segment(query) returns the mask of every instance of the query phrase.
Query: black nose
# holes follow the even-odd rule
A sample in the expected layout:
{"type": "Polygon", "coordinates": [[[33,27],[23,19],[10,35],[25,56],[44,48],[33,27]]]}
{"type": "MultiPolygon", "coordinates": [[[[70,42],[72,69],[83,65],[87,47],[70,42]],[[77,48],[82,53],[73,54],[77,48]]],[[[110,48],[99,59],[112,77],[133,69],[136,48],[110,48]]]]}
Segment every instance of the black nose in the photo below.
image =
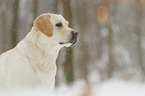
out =
{"type": "Polygon", "coordinates": [[[79,32],[75,30],[73,32],[72,30],[72,35],[73,37],[77,37],[79,34],[79,32]]]}

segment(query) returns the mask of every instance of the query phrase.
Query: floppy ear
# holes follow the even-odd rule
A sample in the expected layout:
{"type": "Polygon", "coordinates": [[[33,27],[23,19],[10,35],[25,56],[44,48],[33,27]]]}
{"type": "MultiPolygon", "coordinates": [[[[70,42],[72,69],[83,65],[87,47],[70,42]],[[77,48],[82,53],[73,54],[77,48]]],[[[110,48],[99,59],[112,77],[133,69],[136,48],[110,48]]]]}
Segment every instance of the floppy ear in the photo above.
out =
{"type": "Polygon", "coordinates": [[[50,15],[48,14],[44,14],[42,15],[37,18],[36,19],[34,22],[34,26],[36,26],[39,30],[40,31],[49,37],[53,36],[53,28],[50,21],[50,15]]]}

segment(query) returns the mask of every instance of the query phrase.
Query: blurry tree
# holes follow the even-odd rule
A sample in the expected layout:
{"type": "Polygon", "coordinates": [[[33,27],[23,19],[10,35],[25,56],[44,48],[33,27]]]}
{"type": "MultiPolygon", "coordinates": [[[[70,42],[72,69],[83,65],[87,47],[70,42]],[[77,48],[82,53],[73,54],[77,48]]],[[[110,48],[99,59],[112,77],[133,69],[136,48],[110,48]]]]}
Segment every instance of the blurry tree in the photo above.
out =
{"type": "MultiPolygon", "coordinates": [[[[18,41],[18,36],[17,35],[18,31],[17,33],[18,29],[17,26],[18,28],[18,14],[19,4],[19,0],[12,0],[11,3],[12,8],[11,6],[12,10],[12,12],[13,14],[11,18],[12,18],[12,24],[10,32],[11,30],[11,34],[12,38],[11,37],[12,48],[15,47],[18,41]]],[[[8,18],[9,18],[9,17],[8,16],[8,18]]]]}
{"type": "MultiPolygon", "coordinates": [[[[72,53],[73,55],[72,51],[73,51],[72,47],[68,48],[66,48],[66,50],[67,54],[65,55],[67,55],[65,60],[66,60],[63,65],[64,71],[66,77],[66,81],[67,83],[71,83],[73,80],[73,61],[72,63],[73,58],[72,55],[73,57],[72,53]]],[[[72,14],[71,9],[70,0],[61,0],[63,5],[63,14],[66,19],[67,21],[68,19],[69,25],[71,28],[72,26],[72,14]]]]}
{"type": "MultiPolygon", "coordinates": [[[[107,46],[101,46],[103,47],[107,47],[107,48],[106,52],[108,60],[104,69],[105,70],[101,70],[106,72],[104,73],[105,72],[100,73],[102,74],[102,80],[105,80],[106,78],[110,78],[112,77],[115,65],[114,57],[113,52],[113,46],[114,48],[113,41],[114,43],[113,39],[113,35],[112,26],[111,22],[112,23],[110,19],[110,10],[109,3],[106,2],[106,0],[102,0],[101,2],[97,7],[96,12],[97,20],[99,23],[100,30],[103,30],[105,27],[108,31],[108,34],[105,39],[106,39],[106,43],[105,45],[107,46]]],[[[113,17],[113,14],[112,15],[113,17]]]]}
{"type": "MultiPolygon", "coordinates": [[[[77,42],[82,42],[77,45],[75,45],[75,47],[78,46],[78,47],[75,51],[77,52],[73,53],[76,55],[74,55],[75,61],[74,59],[75,63],[75,72],[74,70],[75,74],[75,79],[85,79],[88,83],[88,78],[87,80],[88,74],[88,64],[87,66],[89,57],[87,42],[88,44],[87,39],[87,24],[89,27],[89,22],[86,20],[88,19],[87,12],[87,7],[89,3],[87,5],[87,1],[89,0],[75,0],[75,4],[73,5],[77,8],[75,8],[74,19],[78,20],[76,21],[76,25],[74,26],[78,26],[78,30],[80,31],[79,37],[79,41],[77,42]]],[[[90,37],[89,39],[91,39],[90,37]]]]}
{"type": "Polygon", "coordinates": [[[0,46],[1,47],[0,49],[3,51],[5,51],[9,49],[9,48],[13,48],[16,44],[18,41],[17,33],[18,13],[18,6],[19,0],[11,0],[11,4],[9,1],[10,0],[2,0],[0,1],[1,3],[1,7],[0,5],[1,11],[1,17],[0,15],[1,19],[1,41],[2,45],[1,43],[2,46],[0,46]]]}
{"type": "Polygon", "coordinates": [[[34,7],[33,10],[34,14],[34,18],[36,18],[38,13],[38,0],[33,0],[34,7]]]}
{"type": "Polygon", "coordinates": [[[143,15],[143,8],[142,4],[145,4],[145,0],[139,0],[141,1],[136,1],[137,4],[136,5],[137,10],[136,11],[137,16],[136,17],[136,25],[139,25],[136,27],[137,41],[137,45],[138,49],[137,47],[138,51],[137,54],[138,52],[138,64],[139,64],[142,77],[142,80],[144,80],[145,78],[144,79],[145,73],[145,69],[143,59],[143,53],[142,44],[143,40],[142,42],[143,34],[142,29],[141,29],[143,18],[144,20],[143,15]]]}

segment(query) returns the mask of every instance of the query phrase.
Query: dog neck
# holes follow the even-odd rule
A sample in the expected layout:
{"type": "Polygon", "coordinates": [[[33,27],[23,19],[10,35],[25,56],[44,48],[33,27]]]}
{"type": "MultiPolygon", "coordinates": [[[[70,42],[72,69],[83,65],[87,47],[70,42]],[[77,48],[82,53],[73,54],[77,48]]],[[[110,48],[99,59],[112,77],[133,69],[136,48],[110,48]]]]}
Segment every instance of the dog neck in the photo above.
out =
{"type": "Polygon", "coordinates": [[[48,37],[37,29],[33,27],[32,29],[24,39],[25,40],[23,40],[17,45],[17,49],[19,49],[22,54],[26,55],[26,56],[29,60],[33,62],[32,64],[36,64],[37,65],[32,65],[36,68],[43,72],[48,72],[48,70],[49,70],[55,66],[56,58],[57,60],[58,53],[62,46],[61,46],[54,40],[50,37],[48,37]]]}

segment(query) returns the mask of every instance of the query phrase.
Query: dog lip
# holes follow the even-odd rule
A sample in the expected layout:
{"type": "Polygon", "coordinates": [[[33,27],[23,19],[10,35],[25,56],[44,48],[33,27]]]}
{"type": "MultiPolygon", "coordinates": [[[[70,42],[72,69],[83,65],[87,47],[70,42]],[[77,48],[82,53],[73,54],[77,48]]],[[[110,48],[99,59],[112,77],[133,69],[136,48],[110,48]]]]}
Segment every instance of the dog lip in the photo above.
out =
{"type": "Polygon", "coordinates": [[[77,38],[73,39],[69,42],[72,43],[73,46],[77,41],[77,38]]]}
{"type": "Polygon", "coordinates": [[[72,38],[70,41],[66,42],[59,42],[59,44],[63,44],[72,43],[73,46],[77,41],[77,36],[76,38],[72,38]]]}

